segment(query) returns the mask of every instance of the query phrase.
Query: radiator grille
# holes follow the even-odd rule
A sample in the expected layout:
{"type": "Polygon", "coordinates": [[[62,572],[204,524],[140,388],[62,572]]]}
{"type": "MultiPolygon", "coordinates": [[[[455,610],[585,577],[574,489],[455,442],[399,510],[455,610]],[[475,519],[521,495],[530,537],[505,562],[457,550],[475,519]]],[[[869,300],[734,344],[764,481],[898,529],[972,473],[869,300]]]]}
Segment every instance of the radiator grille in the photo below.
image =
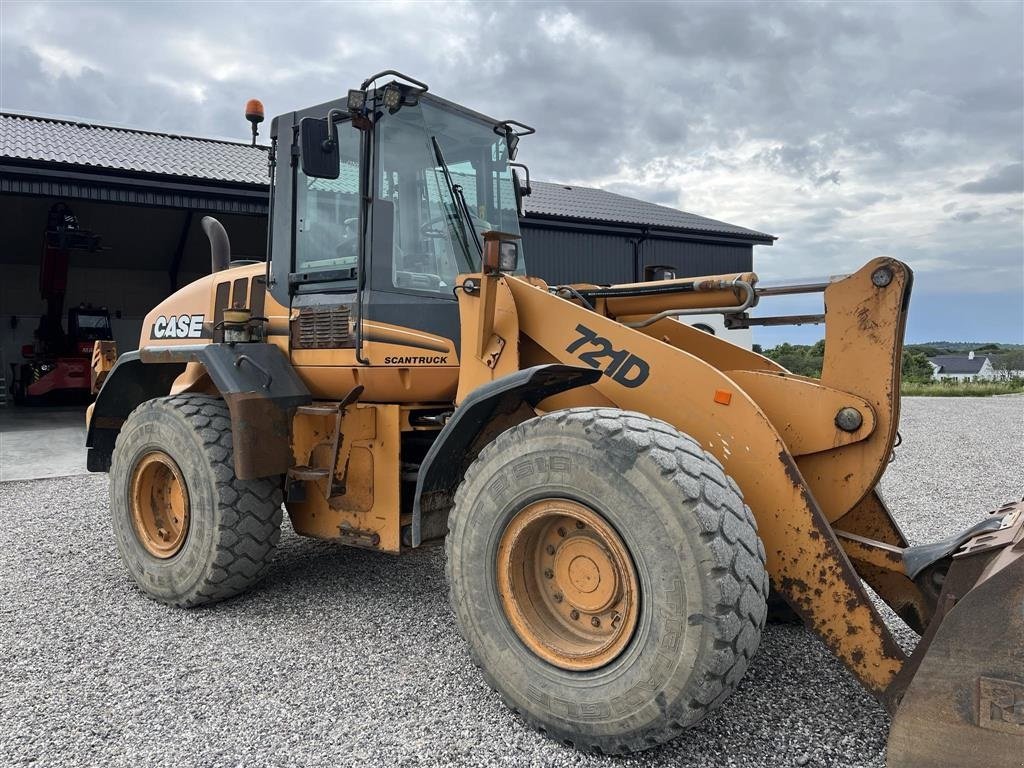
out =
{"type": "Polygon", "coordinates": [[[300,349],[349,348],[355,347],[350,325],[350,308],[346,306],[332,306],[330,307],[305,307],[300,309],[298,316],[292,323],[292,347],[300,349]]]}

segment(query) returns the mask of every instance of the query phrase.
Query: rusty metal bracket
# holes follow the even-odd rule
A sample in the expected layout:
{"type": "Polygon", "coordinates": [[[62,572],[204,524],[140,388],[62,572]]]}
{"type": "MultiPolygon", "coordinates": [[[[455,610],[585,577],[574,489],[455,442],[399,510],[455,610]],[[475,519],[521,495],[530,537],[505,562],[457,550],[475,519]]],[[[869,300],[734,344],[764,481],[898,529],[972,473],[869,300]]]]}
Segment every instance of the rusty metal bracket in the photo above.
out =
{"type": "Polygon", "coordinates": [[[345,442],[341,427],[347,408],[357,401],[364,390],[364,385],[355,385],[341,401],[335,404],[328,404],[301,406],[296,411],[297,415],[320,417],[332,416],[334,420],[330,444],[328,467],[306,465],[288,469],[288,477],[290,481],[315,482],[326,500],[346,493],[347,461],[341,478],[337,478],[337,469],[345,442]]]}
{"type": "Polygon", "coordinates": [[[833,528],[836,536],[849,558],[854,561],[868,563],[883,569],[903,574],[906,570],[903,556],[904,548],[881,542],[833,528]]]}
{"type": "Polygon", "coordinates": [[[504,338],[496,334],[492,334],[485,348],[483,359],[488,368],[495,368],[504,348],[506,343],[504,338]]]}
{"type": "Polygon", "coordinates": [[[964,543],[958,551],[953,554],[954,559],[960,558],[1007,546],[1013,543],[1015,539],[1019,537],[1021,528],[1024,527],[1024,501],[1007,504],[992,514],[1003,515],[998,527],[994,531],[980,533],[964,543]]]}

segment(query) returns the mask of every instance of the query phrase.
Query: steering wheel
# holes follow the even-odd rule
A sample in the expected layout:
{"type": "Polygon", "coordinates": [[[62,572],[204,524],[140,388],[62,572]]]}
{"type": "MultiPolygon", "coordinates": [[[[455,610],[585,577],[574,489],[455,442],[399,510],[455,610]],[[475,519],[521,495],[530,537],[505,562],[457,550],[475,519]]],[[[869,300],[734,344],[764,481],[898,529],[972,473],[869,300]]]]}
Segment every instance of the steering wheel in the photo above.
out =
{"type": "MultiPolygon", "coordinates": [[[[422,224],[420,228],[420,232],[423,237],[432,238],[447,237],[447,225],[450,219],[449,214],[445,213],[433,217],[422,224]],[[439,230],[434,228],[439,225],[445,225],[444,229],[439,230]]],[[[473,226],[477,231],[485,231],[490,228],[490,224],[485,220],[477,215],[471,210],[469,210],[470,219],[473,226]]]]}
{"type": "Polygon", "coordinates": [[[335,246],[335,254],[337,258],[356,258],[358,254],[358,218],[349,218],[344,220],[343,239],[335,246]]]}

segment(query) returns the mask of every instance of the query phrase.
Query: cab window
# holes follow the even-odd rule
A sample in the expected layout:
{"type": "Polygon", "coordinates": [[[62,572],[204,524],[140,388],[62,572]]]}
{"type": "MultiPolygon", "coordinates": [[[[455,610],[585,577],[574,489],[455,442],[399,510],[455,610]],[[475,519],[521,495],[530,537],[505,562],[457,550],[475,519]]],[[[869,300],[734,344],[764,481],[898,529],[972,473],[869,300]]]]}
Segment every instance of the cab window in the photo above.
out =
{"type": "Polygon", "coordinates": [[[331,277],[342,282],[355,281],[358,262],[359,232],[359,174],[360,132],[347,121],[336,124],[340,156],[340,171],[338,179],[309,178],[297,168],[296,185],[296,203],[295,272],[302,273],[331,272],[331,277]]]}

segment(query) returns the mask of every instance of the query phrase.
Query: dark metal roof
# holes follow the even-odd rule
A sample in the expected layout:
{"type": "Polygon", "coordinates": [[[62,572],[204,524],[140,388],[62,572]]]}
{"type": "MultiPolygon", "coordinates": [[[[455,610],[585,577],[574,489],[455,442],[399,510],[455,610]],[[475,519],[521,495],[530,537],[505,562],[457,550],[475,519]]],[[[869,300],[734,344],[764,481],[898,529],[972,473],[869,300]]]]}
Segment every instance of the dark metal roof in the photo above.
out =
{"type": "MultiPolygon", "coordinates": [[[[146,131],[64,119],[12,113],[0,113],[0,162],[41,166],[63,165],[75,170],[188,180],[211,185],[265,187],[268,182],[266,147],[253,147],[246,143],[146,131]]],[[[523,200],[527,219],[555,219],[720,236],[744,241],[771,244],[775,238],[764,233],[595,188],[534,181],[532,194],[523,200]]]]}
{"type": "Polygon", "coordinates": [[[74,121],[6,113],[0,113],[0,159],[66,164],[81,167],[238,184],[266,185],[268,181],[266,148],[226,141],[106,126],[74,121]]]}
{"type": "Polygon", "coordinates": [[[731,236],[770,244],[775,238],[771,235],[656,204],[599,189],[537,181],[532,183],[533,193],[524,200],[527,217],[537,215],[610,224],[621,224],[689,232],[731,236]]]}
{"type": "Polygon", "coordinates": [[[972,359],[966,356],[952,355],[943,355],[929,358],[929,361],[940,367],[937,372],[951,374],[978,374],[988,357],[983,356],[976,356],[972,359]]]}

